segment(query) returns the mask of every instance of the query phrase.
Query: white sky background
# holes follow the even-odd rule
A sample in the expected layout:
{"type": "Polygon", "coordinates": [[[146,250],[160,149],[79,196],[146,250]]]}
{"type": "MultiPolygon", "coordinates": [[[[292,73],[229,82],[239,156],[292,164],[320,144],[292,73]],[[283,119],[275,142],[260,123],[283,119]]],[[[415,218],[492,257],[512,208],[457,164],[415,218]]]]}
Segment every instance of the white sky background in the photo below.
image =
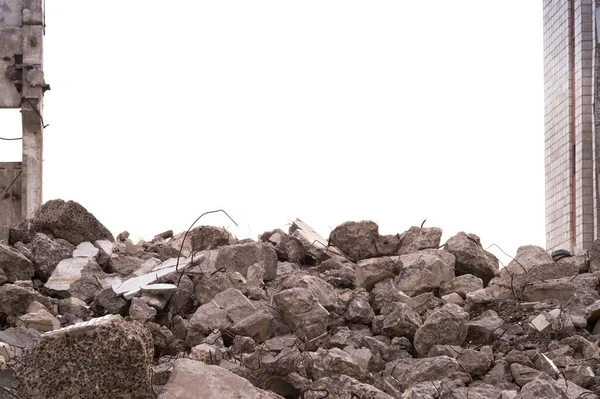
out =
{"type": "MultiPolygon", "coordinates": [[[[542,4],[538,1],[321,1],[104,1],[46,0],[45,72],[52,89],[45,96],[45,115],[44,200],[58,198],[79,201],[115,234],[126,229],[135,237],[149,238],[166,229],[184,231],[202,212],[223,208],[240,224],[238,229],[222,214],[203,218],[199,224],[226,225],[239,237],[255,238],[263,231],[282,228],[298,216],[327,238],[331,228],[346,221],[369,219],[378,222],[382,234],[400,233],[427,219],[426,225],[443,227],[445,240],[459,231],[478,233],[485,248],[495,242],[512,256],[521,244],[545,245],[542,20],[542,4]]],[[[19,110],[0,111],[1,136],[20,136],[19,110]]],[[[0,141],[0,161],[20,160],[21,142],[0,141]]]]}

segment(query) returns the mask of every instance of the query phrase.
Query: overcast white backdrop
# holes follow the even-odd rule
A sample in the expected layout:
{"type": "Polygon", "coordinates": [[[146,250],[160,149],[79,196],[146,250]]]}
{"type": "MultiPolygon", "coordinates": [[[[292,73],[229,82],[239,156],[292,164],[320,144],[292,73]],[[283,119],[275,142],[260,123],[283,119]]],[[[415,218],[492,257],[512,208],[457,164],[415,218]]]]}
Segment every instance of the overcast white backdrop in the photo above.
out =
{"type": "MultiPolygon", "coordinates": [[[[542,27],[542,3],[530,0],[386,1],[148,1],[104,1],[46,0],[45,72],[52,89],[45,96],[44,199],[61,198],[80,202],[114,233],[127,230],[135,237],[147,238],[167,229],[184,231],[200,213],[222,207],[240,224],[237,229],[223,214],[206,217],[200,224],[226,225],[239,237],[255,237],[300,217],[327,238],[331,229],[344,221],[369,219],[378,222],[383,234],[399,233],[427,219],[426,225],[444,228],[444,240],[462,230],[480,235],[484,248],[495,243],[514,256],[518,246],[526,244],[545,246],[542,27]]],[[[0,131],[3,137],[20,137],[20,111],[0,111],[0,131]]],[[[21,142],[0,141],[0,161],[20,161],[21,142]]]]}

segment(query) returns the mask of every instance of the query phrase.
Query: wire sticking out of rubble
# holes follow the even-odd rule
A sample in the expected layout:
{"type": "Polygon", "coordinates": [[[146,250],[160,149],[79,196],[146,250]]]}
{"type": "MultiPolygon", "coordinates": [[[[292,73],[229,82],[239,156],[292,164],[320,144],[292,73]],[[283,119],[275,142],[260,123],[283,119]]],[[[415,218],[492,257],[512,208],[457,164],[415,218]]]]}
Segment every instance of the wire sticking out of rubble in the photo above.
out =
{"type": "Polygon", "coordinates": [[[179,263],[183,248],[185,241],[186,238],[189,233],[197,222],[204,216],[208,214],[216,213],[221,212],[225,214],[237,227],[238,225],[225,210],[219,209],[217,210],[209,211],[202,214],[194,221],[185,233],[183,237],[182,241],[178,254],[176,265],[176,272],[178,272],[179,263]]]}

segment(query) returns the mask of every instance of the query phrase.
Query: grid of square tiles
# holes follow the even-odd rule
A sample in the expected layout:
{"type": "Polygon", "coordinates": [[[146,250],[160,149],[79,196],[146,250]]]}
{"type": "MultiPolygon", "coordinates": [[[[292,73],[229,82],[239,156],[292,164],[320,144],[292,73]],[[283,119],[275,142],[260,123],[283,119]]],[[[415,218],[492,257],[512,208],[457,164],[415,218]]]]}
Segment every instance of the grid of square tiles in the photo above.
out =
{"type": "Polygon", "coordinates": [[[578,248],[591,249],[594,239],[595,224],[594,213],[594,167],[593,112],[593,88],[594,12],[594,0],[575,0],[574,53],[575,77],[575,158],[576,180],[576,242],[578,248]]]}
{"type": "Polygon", "coordinates": [[[545,158],[546,206],[546,239],[548,248],[570,248],[570,205],[571,197],[570,184],[571,178],[570,109],[569,48],[569,2],[564,0],[544,0],[544,79],[545,101],[545,158]]]}

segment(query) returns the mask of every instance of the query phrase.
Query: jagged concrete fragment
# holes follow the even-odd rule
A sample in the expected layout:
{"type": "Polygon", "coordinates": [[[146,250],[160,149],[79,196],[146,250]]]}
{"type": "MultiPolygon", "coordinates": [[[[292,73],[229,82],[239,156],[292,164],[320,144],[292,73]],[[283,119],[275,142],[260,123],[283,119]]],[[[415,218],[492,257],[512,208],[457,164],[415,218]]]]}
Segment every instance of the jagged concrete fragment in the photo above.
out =
{"type": "Polygon", "coordinates": [[[404,302],[410,299],[410,297],[399,290],[392,279],[389,278],[376,283],[370,293],[370,302],[371,306],[376,313],[380,312],[381,309],[394,302],[404,302]]]}
{"type": "Polygon", "coordinates": [[[426,228],[413,226],[408,230],[400,235],[400,247],[398,253],[399,255],[412,253],[427,249],[439,249],[441,237],[443,232],[441,228],[436,227],[426,228]]]}
{"type": "Polygon", "coordinates": [[[467,324],[468,327],[466,340],[474,344],[489,344],[493,342],[504,333],[503,328],[505,324],[504,320],[498,316],[496,312],[492,310],[487,310],[474,319],[469,321],[467,324]]]}
{"type": "Polygon", "coordinates": [[[357,291],[349,302],[343,317],[350,322],[355,323],[367,325],[371,323],[375,316],[375,315],[369,303],[369,294],[365,291],[357,291]]]}
{"type": "Polygon", "coordinates": [[[414,345],[416,350],[420,357],[426,357],[431,347],[436,344],[461,345],[464,341],[467,335],[469,314],[463,311],[459,306],[452,304],[447,304],[436,310],[426,319],[424,324],[416,331],[414,338],[414,345]]]}
{"type": "Polygon", "coordinates": [[[317,300],[309,290],[304,288],[290,288],[277,293],[273,297],[274,302],[285,320],[299,338],[311,340],[318,337],[326,332],[329,313],[317,300]]]}
{"type": "Polygon", "coordinates": [[[315,276],[294,274],[285,278],[279,285],[279,289],[283,290],[291,288],[305,288],[313,294],[315,298],[323,307],[329,311],[334,310],[338,305],[338,296],[334,287],[319,278],[315,276]]]}
{"type": "Polygon", "coordinates": [[[485,286],[493,278],[499,274],[499,263],[496,257],[483,249],[480,242],[480,238],[474,234],[469,234],[460,232],[448,240],[445,245],[445,249],[456,257],[455,269],[456,275],[471,274],[482,279],[485,286]]]}
{"type": "Polygon", "coordinates": [[[467,294],[471,292],[476,291],[483,288],[483,280],[470,274],[465,274],[456,277],[440,286],[440,295],[446,295],[451,293],[455,293],[459,295],[465,300],[467,294]]]}
{"type": "Polygon", "coordinates": [[[45,281],[49,278],[53,271],[60,261],[72,257],[75,246],[63,239],[52,239],[45,234],[41,233],[36,233],[32,241],[32,260],[34,264],[36,276],[45,281]]]}
{"type": "Polygon", "coordinates": [[[361,221],[359,222],[347,222],[336,227],[330,234],[329,239],[329,243],[338,248],[353,261],[358,261],[369,258],[396,255],[399,245],[399,238],[381,236],[378,231],[378,225],[371,221],[361,221]],[[389,241],[394,241],[394,244],[390,245],[389,241]]]}
{"type": "Polygon", "coordinates": [[[211,273],[223,268],[229,273],[234,272],[238,272],[246,279],[248,269],[250,266],[260,262],[264,265],[265,270],[264,277],[265,280],[272,280],[276,277],[277,261],[277,255],[274,249],[267,244],[254,242],[248,243],[231,245],[204,252],[204,257],[200,264],[200,269],[205,273],[211,273]]]}
{"type": "Polygon", "coordinates": [[[28,308],[32,302],[36,301],[42,304],[46,309],[50,310],[54,309],[54,304],[57,300],[46,297],[33,289],[19,286],[12,284],[7,284],[0,286],[0,308],[3,314],[13,317],[17,317],[27,313],[28,308]]]}
{"type": "Polygon", "coordinates": [[[74,258],[90,258],[96,260],[100,252],[98,248],[91,243],[86,241],[87,242],[83,242],[76,246],[72,256],[74,258]]]}
{"type": "Polygon", "coordinates": [[[311,357],[313,361],[311,365],[311,373],[315,381],[326,377],[334,377],[338,375],[345,375],[360,380],[368,379],[368,372],[360,367],[353,359],[350,354],[338,348],[333,348],[328,350],[322,349],[311,353],[311,357]]]}
{"type": "Polygon", "coordinates": [[[234,324],[244,319],[254,312],[256,308],[248,298],[243,295],[240,291],[233,288],[229,288],[215,296],[212,301],[199,307],[190,320],[190,329],[201,333],[207,335],[215,329],[228,329],[234,324]]]}
{"type": "Polygon", "coordinates": [[[554,300],[566,303],[579,293],[591,292],[595,292],[598,284],[598,276],[583,274],[572,277],[566,277],[536,281],[526,285],[523,289],[522,299],[526,301],[535,301],[554,300]]]}
{"type": "Polygon", "coordinates": [[[422,326],[422,320],[418,313],[404,303],[391,303],[381,310],[384,319],[381,332],[385,335],[392,337],[406,337],[412,339],[417,331],[422,326]]]}
{"type": "Polygon", "coordinates": [[[100,223],[96,218],[77,202],[71,201],[66,202],[61,199],[48,201],[39,208],[32,221],[32,227],[34,231],[50,234],[57,238],[62,238],[68,241],[73,245],[77,245],[85,241],[93,242],[102,239],[107,239],[114,242],[114,237],[107,228],[100,223]]]}
{"type": "Polygon", "coordinates": [[[122,276],[126,276],[130,275],[135,272],[143,266],[144,260],[138,257],[125,254],[113,254],[108,261],[108,271],[112,273],[117,273],[122,276]]]}
{"type": "Polygon", "coordinates": [[[42,332],[52,331],[60,328],[60,322],[41,304],[35,301],[29,305],[26,314],[18,317],[15,323],[16,327],[30,328],[42,332]]]}
{"type": "Polygon", "coordinates": [[[47,291],[62,298],[73,296],[89,303],[94,297],[96,291],[102,288],[100,279],[104,278],[105,274],[95,260],[88,258],[70,258],[61,261],[56,267],[52,274],[44,286],[47,291]]]}
{"type": "Polygon", "coordinates": [[[374,258],[362,260],[357,263],[355,270],[355,283],[357,287],[365,288],[367,291],[371,291],[376,283],[389,278],[395,278],[401,268],[401,266],[398,261],[398,257],[380,257],[378,258],[374,258]]]}
{"type": "Polygon", "coordinates": [[[417,252],[399,256],[399,262],[401,266],[395,279],[396,286],[403,292],[410,296],[415,296],[427,292],[431,292],[438,289],[441,285],[450,281],[455,277],[454,272],[454,268],[450,266],[439,257],[427,252],[417,252]]]}
{"type": "Polygon", "coordinates": [[[339,288],[353,288],[355,285],[355,269],[357,265],[344,258],[335,256],[321,263],[318,267],[319,272],[321,273],[321,277],[327,282],[333,286],[339,288]]]}
{"type": "Polygon", "coordinates": [[[19,280],[24,280],[31,279],[34,274],[34,266],[32,262],[19,252],[10,246],[0,243],[0,267],[6,276],[7,282],[13,282],[19,280]]]}
{"type": "Polygon", "coordinates": [[[545,379],[539,378],[534,378],[524,385],[519,393],[516,397],[516,399],[537,399],[541,398],[550,399],[564,399],[565,397],[562,391],[557,388],[549,381],[545,379]]]}
{"type": "Polygon", "coordinates": [[[114,242],[104,239],[102,240],[97,240],[93,243],[99,250],[97,261],[100,265],[104,267],[112,255],[114,247],[114,242]]]}
{"type": "Polygon", "coordinates": [[[151,363],[153,356],[152,338],[147,330],[136,322],[126,322],[119,316],[111,315],[44,334],[40,342],[29,349],[15,368],[20,383],[19,388],[20,394],[27,398],[36,399],[50,398],[57,399],[104,399],[129,398],[133,399],[148,393],[151,375],[151,363]]]}
{"type": "Polygon", "coordinates": [[[342,398],[347,395],[348,392],[352,392],[360,398],[377,399],[392,399],[393,397],[371,385],[363,383],[351,377],[342,374],[334,377],[325,377],[320,379],[310,386],[310,389],[317,393],[328,392],[331,398],[342,398]]]}
{"type": "Polygon", "coordinates": [[[172,275],[174,279],[178,279],[181,272],[182,272],[191,266],[191,258],[180,258],[178,263],[177,258],[172,258],[153,268],[151,272],[134,277],[132,277],[121,283],[117,283],[112,286],[115,292],[119,295],[123,295],[127,300],[137,295],[141,292],[141,287],[151,284],[161,279],[165,279],[172,275]]]}
{"type": "Polygon", "coordinates": [[[244,399],[282,399],[282,397],[272,392],[262,390],[253,386],[249,381],[234,374],[221,367],[205,364],[201,362],[189,359],[177,359],[173,365],[173,370],[168,382],[164,386],[163,392],[159,395],[159,399],[183,399],[192,398],[215,399],[229,398],[244,399]]]}
{"type": "Polygon", "coordinates": [[[427,381],[427,382],[436,381],[446,378],[453,379],[458,379],[467,382],[468,378],[455,359],[445,356],[438,356],[438,357],[415,359],[402,359],[396,362],[391,362],[387,364],[383,375],[384,380],[388,376],[394,377],[389,383],[401,392],[410,387],[420,382],[427,381]]]}
{"type": "Polygon", "coordinates": [[[307,253],[313,258],[317,260],[322,261],[334,256],[339,256],[344,257],[344,254],[331,243],[320,235],[311,227],[299,219],[296,219],[290,228],[289,235],[293,238],[297,239],[304,247],[307,253]]]}

